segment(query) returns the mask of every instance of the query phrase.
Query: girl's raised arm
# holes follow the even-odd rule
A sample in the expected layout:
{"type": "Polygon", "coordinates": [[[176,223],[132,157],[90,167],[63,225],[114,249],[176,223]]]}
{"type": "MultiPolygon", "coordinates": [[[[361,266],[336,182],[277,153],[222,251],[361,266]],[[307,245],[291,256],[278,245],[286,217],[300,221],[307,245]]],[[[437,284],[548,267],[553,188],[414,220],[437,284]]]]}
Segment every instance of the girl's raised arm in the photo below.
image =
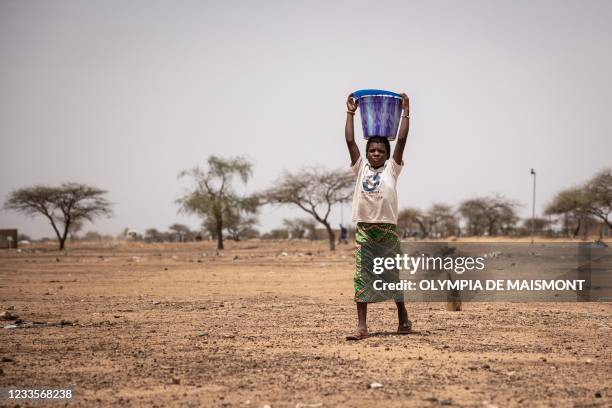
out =
{"type": "Polygon", "coordinates": [[[407,139],[409,128],[409,100],[408,96],[404,93],[402,93],[402,106],[403,110],[401,123],[400,128],[398,134],[398,138],[393,154],[393,159],[397,164],[402,165],[402,160],[403,154],[407,139]]]}
{"type": "Polygon", "coordinates": [[[359,149],[355,141],[354,136],[354,124],[353,122],[355,113],[358,105],[356,101],[349,95],[346,103],[347,107],[347,111],[345,129],[345,137],[351,160],[351,166],[355,164],[359,158],[360,154],[359,149]]]}

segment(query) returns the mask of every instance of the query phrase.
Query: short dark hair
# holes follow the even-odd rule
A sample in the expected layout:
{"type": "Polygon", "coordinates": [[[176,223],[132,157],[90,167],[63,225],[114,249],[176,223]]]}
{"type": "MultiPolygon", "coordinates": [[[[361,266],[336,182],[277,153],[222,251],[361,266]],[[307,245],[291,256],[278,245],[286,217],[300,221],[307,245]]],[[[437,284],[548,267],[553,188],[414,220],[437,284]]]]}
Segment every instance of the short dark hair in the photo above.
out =
{"type": "Polygon", "coordinates": [[[391,152],[390,143],[387,137],[374,136],[376,137],[372,137],[368,138],[366,145],[366,156],[369,149],[371,143],[380,143],[384,144],[386,149],[387,155],[387,159],[391,158],[390,157],[391,152]]]}

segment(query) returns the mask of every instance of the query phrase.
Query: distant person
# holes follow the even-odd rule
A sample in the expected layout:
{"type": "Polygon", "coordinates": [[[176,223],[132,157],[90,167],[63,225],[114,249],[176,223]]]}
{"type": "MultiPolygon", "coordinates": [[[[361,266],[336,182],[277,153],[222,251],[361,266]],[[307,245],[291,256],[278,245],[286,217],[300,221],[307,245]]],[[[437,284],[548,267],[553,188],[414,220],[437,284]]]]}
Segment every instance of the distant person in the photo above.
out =
{"type": "Polygon", "coordinates": [[[343,244],[348,244],[348,231],[346,227],[341,224],[339,224],[340,228],[340,235],[339,239],[338,244],[345,243],[343,244]]]}
{"type": "Polygon", "coordinates": [[[370,137],[366,144],[366,161],[362,158],[354,138],[354,117],[358,102],[349,96],[346,103],[348,109],[346,117],[345,136],[350,156],[352,171],[357,177],[353,201],[353,222],[357,222],[356,233],[356,242],[358,246],[356,253],[356,269],[354,277],[355,299],[357,307],[358,323],[354,334],[347,336],[347,340],[360,340],[368,337],[367,320],[367,307],[369,303],[393,299],[397,307],[398,319],[398,334],[410,333],[412,325],[402,298],[398,300],[401,292],[392,293],[375,290],[372,283],[374,279],[396,281],[400,278],[398,271],[386,271],[380,275],[373,275],[373,257],[393,257],[400,252],[400,242],[397,229],[398,210],[396,184],[399,175],[403,167],[402,159],[409,128],[409,97],[405,94],[401,94],[403,112],[398,137],[392,157],[389,139],[380,137],[370,137]]]}

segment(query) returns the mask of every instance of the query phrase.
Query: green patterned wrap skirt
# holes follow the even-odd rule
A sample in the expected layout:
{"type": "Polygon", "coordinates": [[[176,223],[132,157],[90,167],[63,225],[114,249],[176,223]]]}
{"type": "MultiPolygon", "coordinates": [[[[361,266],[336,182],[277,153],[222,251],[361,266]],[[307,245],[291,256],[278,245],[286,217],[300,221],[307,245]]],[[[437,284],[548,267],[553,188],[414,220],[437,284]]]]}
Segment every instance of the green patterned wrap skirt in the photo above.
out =
{"type": "MultiPolygon", "coordinates": [[[[403,290],[385,290],[375,289],[374,281],[381,280],[387,283],[399,283],[399,272],[396,268],[385,270],[380,274],[374,274],[375,258],[395,258],[401,251],[399,238],[396,225],[387,223],[358,223],[356,230],[356,268],[354,277],[355,301],[371,303],[389,300],[398,301],[403,301],[403,290]]],[[[381,288],[380,282],[375,286],[381,288]]]]}

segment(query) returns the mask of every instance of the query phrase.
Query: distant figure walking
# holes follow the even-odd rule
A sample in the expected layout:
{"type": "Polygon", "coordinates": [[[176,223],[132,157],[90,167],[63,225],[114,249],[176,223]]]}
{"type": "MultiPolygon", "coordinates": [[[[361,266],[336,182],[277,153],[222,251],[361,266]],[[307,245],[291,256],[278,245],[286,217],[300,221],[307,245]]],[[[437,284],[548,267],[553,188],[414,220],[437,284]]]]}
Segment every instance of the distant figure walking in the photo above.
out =
{"type": "Polygon", "coordinates": [[[346,227],[341,224],[339,224],[340,228],[340,236],[338,242],[338,244],[345,243],[343,244],[348,244],[348,231],[346,227]]]}

